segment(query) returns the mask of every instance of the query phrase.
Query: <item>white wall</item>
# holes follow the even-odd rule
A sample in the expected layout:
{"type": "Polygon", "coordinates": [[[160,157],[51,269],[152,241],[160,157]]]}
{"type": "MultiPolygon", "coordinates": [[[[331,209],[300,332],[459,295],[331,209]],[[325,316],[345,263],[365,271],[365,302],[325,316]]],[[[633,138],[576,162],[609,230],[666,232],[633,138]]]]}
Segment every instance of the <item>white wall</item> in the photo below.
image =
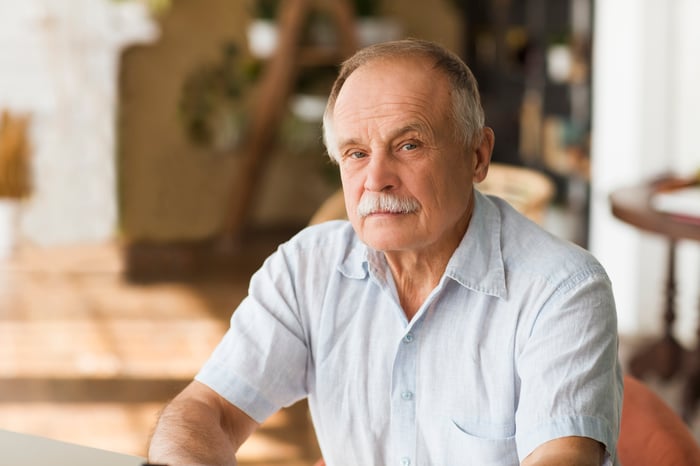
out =
{"type": "Polygon", "coordinates": [[[117,203],[115,145],[116,90],[119,52],[129,43],[154,39],[157,32],[142,3],[129,2],[119,3],[109,0],[25,0],[16,2],[0,1],[0,106],[14,113],[29,114],[31,118],[31,130],[33,190],[32,196],[20,205],[20,235],[37,244],[55,244],[105,240],[114,236],[117,222],[117,203]]]}
{"type": "MultiPolygon", "coordinates": [[[[618,308],[621,334],[654,334],[661,330],[666,274],[667,242],[659,236],[640,232],[612,217],[608,197],[614,189],[639,183],[669,171],[682,175],[689,175],[700,169],[700,89],[700,63],[696,49],[700,41],[700,3],[695,0],[607,0],[596,2],[594,24],[592,179],[591,250],[607,268],[613,282],[618,308]]],[[[700,245],[685,240],[679,244],[678,255],[677,336],[686,344],[693,343],[700,299],[700,245]]]]}

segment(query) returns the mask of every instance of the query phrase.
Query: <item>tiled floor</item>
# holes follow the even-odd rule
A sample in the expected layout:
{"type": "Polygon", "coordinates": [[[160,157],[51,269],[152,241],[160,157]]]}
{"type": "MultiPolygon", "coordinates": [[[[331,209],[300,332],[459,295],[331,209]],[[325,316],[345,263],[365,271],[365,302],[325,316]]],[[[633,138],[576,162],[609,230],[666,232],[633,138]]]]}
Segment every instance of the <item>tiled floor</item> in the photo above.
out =
{"type": "MultiPolygon", "coordinates": [[[[0,428],[29,433],[121,452],[143,455],[151,429],[162,406],[189,381],[225,330],[230,312],[245,295],[250,275],[281,238],[263,237],[250,240],[243,252],[233,258],[229,272],[204,279],[136,284],[125,281],[123,252],[117,243],[51,249],[23,248],[11,259],[0,264],[0,428]]],[[[305,405],[299,404],[272,417],[244,446],[239,456],[241,465],[311,465],[319,455],[305,405]]],[[[653,384],[673,404],[679,397],[679,384],[653,384]]],[[[623,360],[631,352],[632,343],[626,341],[621,350],[623,360]]],[[[700,440],[700,422],[700,418],[691,426],[700,440]]]]}
{"type": "MultiPolygon", "coordinates": [[[[229,273],[203,280],[136,285],[125,282],[123,253],[117,243],[48,249],[21,248],[12,259],[3,263],[0,272],[0,428],[29,433],[121,452],[143,455],[151,429],[161,407],[189,381],[226,329],[231,311],[244,296],[250,275],[280,238],[263,238],[247,246],[246,251],[230,261],[236,264],[229,273]]],[[[319,456],[304,404],[286,410],[270,419],[243,448],[239,455],[241,465],[311,465],[319,456]]]]}

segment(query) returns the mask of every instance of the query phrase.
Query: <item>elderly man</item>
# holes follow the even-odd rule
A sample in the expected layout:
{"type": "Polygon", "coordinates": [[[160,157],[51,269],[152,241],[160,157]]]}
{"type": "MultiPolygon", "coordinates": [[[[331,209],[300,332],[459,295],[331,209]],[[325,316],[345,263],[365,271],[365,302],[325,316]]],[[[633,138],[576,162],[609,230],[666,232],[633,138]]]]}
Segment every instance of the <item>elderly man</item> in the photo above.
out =
{"type": "Polygon", "coordinates": [[[328,153],[339,164],[349,221],[334,221],[307,228],[277,250],[252,278],[249,295],[233,315],[229,331],[191,384],[165,408],[150,444],[150,461],[171,464],[236,464],[235,451],[261,422],[280,408],[307,397],[321,449],[328,466],[495,465],[615,465],[622,387],[617,351],[616,317],[610,282],[601,266],[585,251],[548,234],[499,199],[482,195],[472,185],[486,178],[495,134],[485,126],[477,85],[469,69],[457,56],[435,44],[415,39],[372,45],[344,63],[330,96],[323,124],[328,153]]]}

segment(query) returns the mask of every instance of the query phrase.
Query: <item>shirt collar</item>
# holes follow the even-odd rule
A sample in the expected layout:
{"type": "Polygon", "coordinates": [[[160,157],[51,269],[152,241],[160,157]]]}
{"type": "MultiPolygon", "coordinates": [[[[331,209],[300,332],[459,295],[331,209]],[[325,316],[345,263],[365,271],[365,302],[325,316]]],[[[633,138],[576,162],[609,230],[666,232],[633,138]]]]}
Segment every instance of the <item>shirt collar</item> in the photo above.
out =
{"type": "Polygon", "coordinates": [[[503,299],[507,297],[504,262],[502,257],[501,242],[501,214],[498,208],[485,196],[475,189],[474,194],[474,208],[468,229],[457,249],[448,263],[445,274],[467,288],[503,299]]]}
{"type": "Polygon", "coordinates": [[[349,278],[356,279],[364,279],[368,276],[369,266],[369,256],[371,249],[359,240],[358,236],[354,233],[353,238],[353,243],[344,259],[338,267],[338,270],[344,275],[349,278]]]}
{"type": "MultiPolygon", "coordinates": [[[[504,266],[500,247],[501,237],[501,224],[500,211],[488,198],[474,189],[474,210],[466,233],[447,265],[445,275],[471,290],[502,298],[507,297],[504,266]]],[[[384,262],[381,254],[365,245],[354,234],[354,242],[348,253],[337,269],[348,278],[364,279],[368,276],[370,263],[378,265],[384,262]]]]}

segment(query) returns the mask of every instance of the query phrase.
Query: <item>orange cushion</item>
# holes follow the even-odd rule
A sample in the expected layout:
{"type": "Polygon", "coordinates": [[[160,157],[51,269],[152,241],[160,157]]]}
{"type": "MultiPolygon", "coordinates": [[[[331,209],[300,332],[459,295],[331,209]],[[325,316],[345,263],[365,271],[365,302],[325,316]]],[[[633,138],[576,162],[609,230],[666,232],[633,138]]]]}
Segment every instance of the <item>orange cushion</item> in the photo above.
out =
{"type": "Polygon", "coordinates": [[[700,466],[700,448],[685,423],[661,398],[641,382],[626,374],[624,381],[624,396],[620,435],[618,443],[618,454],[622,466],[642,466],[647,465],[662,466],[666,465],[685,466],[700,466]]]}

